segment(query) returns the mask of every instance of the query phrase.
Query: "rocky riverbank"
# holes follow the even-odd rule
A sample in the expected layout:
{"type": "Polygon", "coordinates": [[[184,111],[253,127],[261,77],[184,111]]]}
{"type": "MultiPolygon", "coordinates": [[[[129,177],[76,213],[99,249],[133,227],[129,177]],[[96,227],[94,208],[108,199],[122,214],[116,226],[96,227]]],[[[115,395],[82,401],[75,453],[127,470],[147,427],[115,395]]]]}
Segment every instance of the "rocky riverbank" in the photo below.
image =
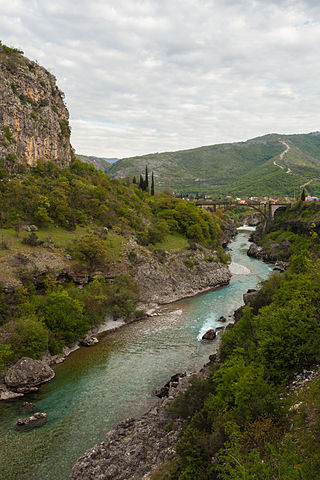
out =
{"type": "MultiPolygon", "coordinates": [[[[181,419],[172,417],[167,407],[177,396],[183,394],[189,386],[189,382],[194,373],[176,374],[164,385],[155,392],[160,398],[158,404],[140,418],[136,419],[130,418],[121,422],[111,431],[107,435],[105,441],[88,450],[75,464],[68,480],[85,480],[89,478],[103,480],[109,479],[118,480],[150,479],[150,475],[166,461],[175,457],[175,446],[184,429],[185,424],[181,419]]],[[[216,355],[212,355],[209,362],[196,374],[201,378],[206,377],[217,361],[216,355]]]]}

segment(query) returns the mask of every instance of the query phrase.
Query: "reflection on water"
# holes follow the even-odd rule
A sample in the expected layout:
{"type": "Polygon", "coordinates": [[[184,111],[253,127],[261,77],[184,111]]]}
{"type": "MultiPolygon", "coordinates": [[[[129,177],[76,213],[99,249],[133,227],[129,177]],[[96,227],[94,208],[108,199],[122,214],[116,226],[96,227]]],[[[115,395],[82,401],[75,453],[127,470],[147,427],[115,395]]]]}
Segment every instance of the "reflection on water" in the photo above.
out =
{"type": "Polygon", "coordinates": [[[87,448],[104,439],[105,433],[119,421],[127,417],[140,415],[156,402],[151,392],[159,384],[178,371],[198,369],[217,348],[217,343],[202,343],[198,341],[205,331],[219,325],[218,319],[222,315],[226,317],[242,304],[242,295],[249,288],[254,288],[258,282],[266,278],[271,270],[269,266],[246,256],[248,246],[247,234],[241,232],[231,245],[233,262],[238,265],[229,286],[181,301],[161,309],[161,314],[123,327],[116,331],[103,333],[99,344],[89,348],[80,348],[71,355],[65,363],[55,366],[56,376],[54,380],[42,386],[39,392],[29,395],[27,400],[36,403],[41,410],[48,413],[48,422],[43,428],[18,434],[14,429],[15,422],[21,415],[20,407],[22,400],[0,404],[0,421],[1,433],[0,444],[1,478],[8,480],[66,480],[73,463],[87,448]]]}

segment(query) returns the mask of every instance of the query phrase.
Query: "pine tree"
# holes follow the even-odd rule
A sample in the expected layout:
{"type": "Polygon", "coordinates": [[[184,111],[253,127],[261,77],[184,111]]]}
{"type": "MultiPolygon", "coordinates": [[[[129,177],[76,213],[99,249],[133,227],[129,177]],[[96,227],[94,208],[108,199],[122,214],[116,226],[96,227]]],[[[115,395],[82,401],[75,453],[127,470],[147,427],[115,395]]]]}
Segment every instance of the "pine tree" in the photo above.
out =
{"type": "Polygon", "coordinates": [[[151,187],[151,194],[153,197],[155,192],[154,189],[154,173],[152,172],[151,187]]]}
{"type": "Polygon", "coordinates": [[[137,183],[136,179],[136,176],[134,176],[133,179],[133,184],[136,184],[137,183]]]}

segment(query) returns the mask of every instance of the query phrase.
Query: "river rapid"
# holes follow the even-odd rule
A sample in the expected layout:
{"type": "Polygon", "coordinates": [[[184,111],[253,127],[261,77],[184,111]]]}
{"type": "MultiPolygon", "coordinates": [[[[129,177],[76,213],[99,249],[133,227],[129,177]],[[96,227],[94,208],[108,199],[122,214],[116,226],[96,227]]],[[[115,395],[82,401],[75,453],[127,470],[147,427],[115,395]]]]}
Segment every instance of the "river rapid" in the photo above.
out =
{"type": "Polygon", "coordinates": [[[161,308],[161,314],[125,326],[115,331],[102,334],[98,345],[88,348],[81,348],[71,354],[65,362],[55,366],[56,377],[37,392],[17,401],[0,403],[0,479],[11,480],[66,480],[76,459],[90,447],[103,440],[106,432],[114,427],[117,422],[126,418],[139,416],[155,404],[157,400],[151,393],[154,388],[175,373],[196,370],[208,361],[208,356],[216,351],[219,341],[203,343],[199,341],[204,332],[221,324],[217,321],[221,315],[226,317],[243,304],[242,295],[250,288],[254,288],[271,273],[272,267],[245,255],[248,248],[248,232],[240,232],[230,246],[232,278],[229,285],[161,308]],[[48,422],[44,427],[23,433],[15,431],[15,423],[19,417],[28,415],[20,410],[22,401],[31,401],[48,414],[48,422]]]}

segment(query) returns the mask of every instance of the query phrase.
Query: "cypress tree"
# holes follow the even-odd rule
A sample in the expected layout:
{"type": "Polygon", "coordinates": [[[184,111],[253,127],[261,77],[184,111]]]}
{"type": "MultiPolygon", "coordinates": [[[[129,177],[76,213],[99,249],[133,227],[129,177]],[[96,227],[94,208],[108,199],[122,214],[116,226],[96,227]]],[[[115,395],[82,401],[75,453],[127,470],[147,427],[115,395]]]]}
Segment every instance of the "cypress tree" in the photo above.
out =
{"type": "Polygon", "coordinates": [[[140,173],[139,186],[142,190],[145,190],[144,185],[145,181],[144,183],[143,177],[140,173]]]}
{"type": "Polygon", "coordinates": [[[306,198],[305,192],[304,188],[301,194],[301,201],[305,201],[305,196],[306,198]]]}
{"type": "Polygon", "coordinates": [[[152,172],[151,187],[151,195],[154,196],[154,173],[152,172]]]}
{"type": "Polygon", "coordinates": [[[146,164],[145,177],[145,191],[148,191],[149,184],[148,175],[148,168],[146,164]]]}
{"type": "Polygon", "coordinates": [[[136,176],[134,176],[133,179],[133,184],[134,184],[138,183],[136,181],[136,176]]]}

